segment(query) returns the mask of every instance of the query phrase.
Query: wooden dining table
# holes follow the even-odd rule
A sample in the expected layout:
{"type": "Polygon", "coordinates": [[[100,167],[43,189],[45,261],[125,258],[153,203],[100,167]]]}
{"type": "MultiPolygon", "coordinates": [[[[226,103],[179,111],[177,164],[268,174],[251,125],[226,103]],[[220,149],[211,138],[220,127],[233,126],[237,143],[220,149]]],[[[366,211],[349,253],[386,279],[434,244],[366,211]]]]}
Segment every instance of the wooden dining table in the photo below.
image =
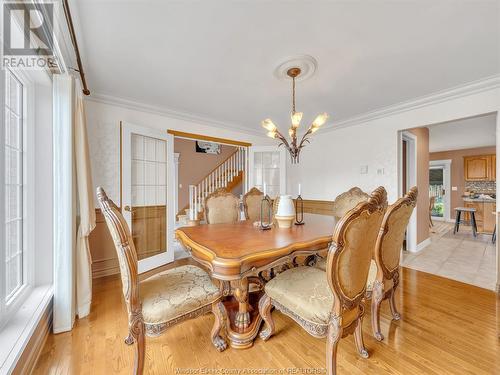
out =
{"type": "Polygon", "coordinates": [[[190,253],[193,259],[210,272],[212,278],[220,281],[221,290],[225,298],[224,303],[227,335],[231,346],[236,349],[251,348],[260,328],[262,320],[258,311],[258,302],[263,293],[263,288],[265,281],[264,273],[269,273],[270,270],[295,263],[295,259],[311,256],[328,248],[331,242],[336,221],[333,216],[304,214],[304,225],[294,225],[290,228],[277,228],[274,224],[270,230],[262,230],[249,221],[242,221],[232,224],[210,224],[177,228],[175,237],[190,253]]]}

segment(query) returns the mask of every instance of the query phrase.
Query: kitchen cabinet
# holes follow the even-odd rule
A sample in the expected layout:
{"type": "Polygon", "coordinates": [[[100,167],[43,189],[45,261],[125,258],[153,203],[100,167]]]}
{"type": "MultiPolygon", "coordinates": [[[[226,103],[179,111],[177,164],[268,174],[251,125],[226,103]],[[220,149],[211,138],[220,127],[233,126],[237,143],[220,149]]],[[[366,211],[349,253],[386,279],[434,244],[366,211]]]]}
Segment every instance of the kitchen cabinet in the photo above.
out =
{"type": "Polygon", "coordinates": [[[464,157],[464,177],[466,181],[494,181],[496,176],[494,169],[496,168],[496,155],[480,155],[478,156],[468,156],[464,157]],[[492,166],[495,164],[495,167],[492,166]]]}
{"type": "MultiPolygon", "coordinates": [[[[480,201],[465,201],[464,203],[465,207],[474,208],[476,209],[475,215],[478,233],[492,234],[495,226],[495,215],[492,213],[496,211],[496,202],[480,201]]],[[[469,214],[465,215],[465,220],[470,220],[469,214]]]]}

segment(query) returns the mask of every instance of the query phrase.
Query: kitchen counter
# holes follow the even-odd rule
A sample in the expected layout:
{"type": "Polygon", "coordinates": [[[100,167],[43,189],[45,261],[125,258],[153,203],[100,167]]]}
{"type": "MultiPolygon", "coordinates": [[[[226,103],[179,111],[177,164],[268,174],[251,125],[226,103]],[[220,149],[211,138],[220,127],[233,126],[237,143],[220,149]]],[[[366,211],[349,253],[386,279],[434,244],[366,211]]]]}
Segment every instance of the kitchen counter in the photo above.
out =
{"type": "Polygon", "coordinates": [[[494,198],[472,198],[464,197],[463,200],[465,202],[483,202],[496,203],[496,199],[494,198]]]}
{"type": "MultiPolygon", "coordinates": [[[[496,222],[496,216],[492,213],[496,211],[496,199],[480,198],[475,198],[463,197],[465,207],[474,208],[475,210],[475,216],[477,227],[479,233],[492,234],[494,230],[496,222]]],[[[464,219],[469,220],[470,218],[468,213],[466,213],[464,219]]]]}

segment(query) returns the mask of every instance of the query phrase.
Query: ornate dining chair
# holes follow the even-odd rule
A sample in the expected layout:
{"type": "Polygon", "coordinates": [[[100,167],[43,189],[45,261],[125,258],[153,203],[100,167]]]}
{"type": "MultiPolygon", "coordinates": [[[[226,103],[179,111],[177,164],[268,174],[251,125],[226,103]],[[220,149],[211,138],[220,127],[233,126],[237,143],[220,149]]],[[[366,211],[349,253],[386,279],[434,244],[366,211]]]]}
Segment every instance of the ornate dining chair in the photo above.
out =
{"type": "MultiPolygon", "coordinates": [[[[343,217],[346,213],[357,206],[361,202],[368,200],[370,197],[370,195],[364,192],[358,187],[354,187],[349,190],[341,194],[336,197],[333,203],[333,216],[338,220],[343,217]]],[[[315,258],[311,263],[316,267],[324,271],[326,270],[326,259],[322,253],[319,255],[315,256],[315,258]]]]}
{"type": "Polygon", "coordinates": [[[223,188],[221,188],[216,190],[205,198],[204,205],[205,220],[207,224],[232,223],[239,221],[240,214],[239,203],[239,199],[234,195],[223,188]]]}
{"type": "MultiPolygon", "coordinates": [[[[243,203],[245,218],[253,222],[260,220],[261,206],[261,202],[263,197],[263,193],[255,187],[254,187],[244,195],[243,199],[243,203]]],[[[264,221],[270,221],[268,219],[266,220],[264,217],[264,221]]],[[[267,215],[267,210],[265,214],[267,215]]]]}
{"type": "Polygon", "coordinates": [[[411,216],[417,202],[418,191],[417,187],[412,187],[405,196],[399,199],[388,208],[382,222],[381,227],[374,250],[374,258],[370,267],[369,277],[367,283],[367,297],[371,299],[371,320],[374,337],[379,341],[383,340],[383,336],[380,330],[380,305],[385,299],[389,299],[390,308],[394,320],[400,320],[400,315],[397,310],[395,300],[395,292],[399,282],[399,274],[400,256],[406,230],[411,216]]]}
{"type": "Polygon", "coordinates": [[[215,320],[211,335],[212,344],[220,351],[224,350],[227,345],[224,339],[219,335],[225,318],[221,300],[222,296],[219,290],[212,282],[208,274],[198,267],[190,265],[181,266],[158,273],[142,281],[138,280],[138,261],[136,249],[128,226],[121,212],[107,196],[102,187],[97,187],[97,196],[99,204],[114,242],[118,257],[123,291],[128,313],[129,331],[125,343],[129,345],[136,343],[135,354],[134,374],[143,374],[145,355],[145,336],[155,337],[161,334],[169,327],[186,320],[211,312],[215,315],[215,320]]]}
{"type": "Polygon", "coordinates": [[[328,374],[336,374],[336,357],[337,345],[340,339],[350,334],[354,334],[357,351],[364,359],[369,356],[364,344],[362,334],[362,319],[365,311],[364,300],[368,275],[374,246],[387,205],[387,196],[384,187],[379,187],[372,194],[368,200],[360,203],[345,215],[336,226],[327,257],[327,272],[313,267],[306,266],[289,269],[279,274],[265,285],[265,293],[259,301],[259,311],[266,325],[260,336],[263,340],[267,340],[275,333],[275,326],[271,312],[272,307],[289,316],[310,334],[318,338],[327,337],[326,357],[328,374]]]}
{"type": "Polygon", "coordinates": [[[333,203],[333,215],[338,219],[342,218],[347,212],[355,207],[359,203],[368,199],[369,199],[370,195],[364,192],[358,187],[354,187],[349,190],[341,194],[336,197],[333,203]]]}

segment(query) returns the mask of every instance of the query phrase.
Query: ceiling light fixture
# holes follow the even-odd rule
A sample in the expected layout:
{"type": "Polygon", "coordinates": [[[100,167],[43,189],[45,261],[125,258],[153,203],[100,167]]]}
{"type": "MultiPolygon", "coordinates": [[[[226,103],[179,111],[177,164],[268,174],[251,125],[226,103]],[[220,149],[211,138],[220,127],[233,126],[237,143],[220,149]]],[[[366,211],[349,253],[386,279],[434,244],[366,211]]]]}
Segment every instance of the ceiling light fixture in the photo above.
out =
{"type": "Polygon", "coordinates": [[[315,132],[325,123],[329,116],[325,113],[318,115],[308,129],[299,142],[297,138],[297,130],[302,119],[303,113],[301,112],[296,112],[295,103],[295,80],[301,73],[301,69],[297,67],[293,67],[287,70],[287,74],[292,80],[292,101],[291,122],[291,126],[288,131],[290,138],[289,142],[279,131],[271,119],[265,119],[262,123],[262,127],[267,130],[267,136],[278,139],[281,142],[278,147],[282,145],[289,151],[292,163],[295,164],[299,163],[299,157],[301,149],[305,146],[306,143],[310,143],[308,136],[315,132]]]}

